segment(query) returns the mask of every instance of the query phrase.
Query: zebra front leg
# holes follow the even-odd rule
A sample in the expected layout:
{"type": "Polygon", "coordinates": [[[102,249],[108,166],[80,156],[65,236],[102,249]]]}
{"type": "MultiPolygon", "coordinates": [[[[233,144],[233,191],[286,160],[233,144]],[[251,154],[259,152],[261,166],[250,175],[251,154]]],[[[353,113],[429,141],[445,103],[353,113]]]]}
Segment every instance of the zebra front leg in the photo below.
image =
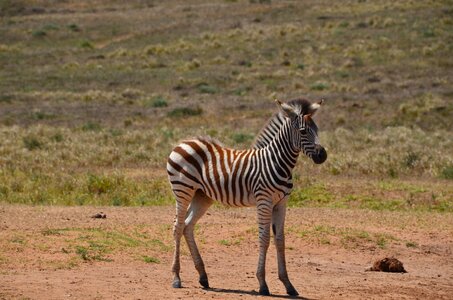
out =
{"type": "Polygon", "coordinates": [[[259,257],[257,270],[256,275],[260,285],[259,292],[260,295],[270,295],[269,289],[265,280],[265,267],[267,251],[269,246],[270,238],[270,230],[272,211],[272,202],[265,200],[257,201],[257,216],[259,231],[259,257]]]}
{"type": "Polygon", "coordinates": [[[213,200],[205,195],[202,191],[197,191],[190,205],[185,222],[185,226],[183,232],[191,254],[195,267],[199,274],[199,283],[205,288],[209,288],[209,284],[207,275],[204,264],[195,241],[194,234],[194,227],[197,222],[205,213],[212,204],[213,200]]]}
{"type": "Polygon", "coordinates": [[[178,192],[174,190],[174,193],[176,197],[176,213],[173,232],[175,246],[174,257],[172,267],[172,271],[174,278],[172,284],[173,288],[182,288],[179,272],[180,274],[180,243],[184,228],[185,224],[184,222],[188,207],[192,196],[190,196],[190,200],[187,194],[181,195],[183,194],[177,195],[178,192]]]}
{"type": "Polygon", "coordinates": [[[278,271],[279,278],[285,286],[287,293],[292,296],[296,296],[299,294],[291,283],[288,277],[286,266],[285,253],[285,244],[284,227],[286,211],[286,199],[284,199],[273,208],[272,219],[272,227],[274,235],[274,240],[276,248],[277,253],[278,271]]]}

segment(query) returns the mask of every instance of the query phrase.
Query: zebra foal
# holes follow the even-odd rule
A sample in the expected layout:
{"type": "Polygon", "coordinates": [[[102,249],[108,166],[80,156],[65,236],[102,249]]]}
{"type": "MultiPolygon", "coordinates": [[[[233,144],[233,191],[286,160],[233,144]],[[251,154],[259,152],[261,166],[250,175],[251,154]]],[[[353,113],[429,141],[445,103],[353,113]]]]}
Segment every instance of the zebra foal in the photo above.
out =
{"type": "Polygon", "coordinates": [[[180,242],[183,234],[187,243],[196,268],[199,274],[199,282],[205,289],[209,287],[208,279],[203,261],[198,250],[193,234],[194,226],[216,199],[226,205],[239,207],[256,206],[259,231],[259,259],[256,275],[260,285],[259,294],[270,295],[265,279],[265,267],[266,255],[270,241],[270,230],[272,226],[277,253],[279,279],[284,283],[288,295],[299,295],[288,278],[285,259],[284,226],[287,200],[293,186],[291,174],[301,151],[319,165],[327,159],[327,153],[318,141],[317,128],[312,118],[323,102],[313,103],[299,98],[286,104],[276,100],[280,110],[261,131],[252,150],[238,150],[226,148],[210,138],[200,138],[184,141],[172,150],[167,162],[167,170],[172,189],[176,199],[176,214],[174,228],[175,249],[172,270],[174,278],[172,287],[181,288],[180,269],[180,242]]]}

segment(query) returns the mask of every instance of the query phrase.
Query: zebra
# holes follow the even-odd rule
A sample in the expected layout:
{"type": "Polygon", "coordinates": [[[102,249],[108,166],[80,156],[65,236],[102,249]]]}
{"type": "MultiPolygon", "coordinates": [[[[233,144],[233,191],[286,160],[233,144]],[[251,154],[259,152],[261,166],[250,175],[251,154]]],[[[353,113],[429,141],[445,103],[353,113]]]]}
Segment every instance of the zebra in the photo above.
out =
{"type": "Polygon", "coordinates": [[[194,226],[216,200],[228,206],[241,207],[256,206],[259,237],[259,258],[256,274],[259,284],[259,295],[270,295],[265,279],[265,266],[266,256],[270,241],[270,231],[272,226],[277,253],[278,275],[290,296],[299,295],[290,281],[287,273],[285,257],[284,225],[288,198],[293,187],[291,174],[300,152],[312,159],[315,164],[322,164],[327,158],[327,152],[319,143],[316,125],[312,118],[322,105],[323,101],[312,103],[304,98],[285,103],[276,100],[280,112],[272,118],[260,133],[252,149],[237,150],[224,147],[217,141],[211,138],[198,138],[184,141],[174,148],[167,161],[167,171],[172,191],[176,199],[176,213],[173,231],[175,247],[172,268],[174,288],[181,288],[180,267],[180,242],[183,234],[188,245],[195,267],[199,274],[199,283],[205,288],[210,288],[205,267],[194,238],[194,226]]]}

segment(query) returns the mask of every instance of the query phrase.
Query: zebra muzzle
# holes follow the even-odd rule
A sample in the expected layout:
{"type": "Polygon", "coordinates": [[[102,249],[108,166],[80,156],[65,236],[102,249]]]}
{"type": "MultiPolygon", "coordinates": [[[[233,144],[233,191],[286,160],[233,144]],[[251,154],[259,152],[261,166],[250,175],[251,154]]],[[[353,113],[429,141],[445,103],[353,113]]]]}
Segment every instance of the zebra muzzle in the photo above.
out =
{"type": "Polygon", "coordinates": [[[312,155],[312,160],[317,164],[321,164],[326,161],[327,157],[327,153],[323,147],[319,145],[316,145],[315,150],[316,151],[314,155],[312,155]]]}

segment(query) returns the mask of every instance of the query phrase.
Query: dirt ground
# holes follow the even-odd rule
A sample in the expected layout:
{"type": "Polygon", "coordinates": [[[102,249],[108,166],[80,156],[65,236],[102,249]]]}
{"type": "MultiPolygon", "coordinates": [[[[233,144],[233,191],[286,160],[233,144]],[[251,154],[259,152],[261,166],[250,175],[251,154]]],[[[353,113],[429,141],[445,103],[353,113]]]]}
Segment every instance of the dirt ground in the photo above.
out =
{"type": "MultiPolygon", "coordinates": [[[[1,204],[0,209],[0,299],[256,299],[258,285],[255,275],[258,249],[254,209],[232,209],[214,208],[201,220],[196,232],[209,277],[211,289],[201,289],[197,281],[197,275],[186,247],[183,249],[182,264],[183,289],[171,289],[172,276],[170,270],[172,253],[171,226],[174,211],[173,207],[124,208],[110,207],[33,207],[1,204]],[[114,232],[125,241],[124,234],[136,232],[137,240],[130,239],[128,244],[116,244],[114,239],[97,243],[108,246],[104,259],[82,259],[73,244],[90,238],[93,246],[94,233],[114,232]],[[147,247],[137,242],[139,235],[143,241],[162,241],[161,247],[147,247]],[[106,219],[91,219],[91,215],[101,210],[108,215],[106,219]],[[140,255],[150,255],[158,259],[157,263],[148,263],[142,260],[140,255]]],[[[453,223],[451,214],[412,212],[380,212],[363,210],[310,208],[306,209],[289,209],[287,219],[287,259],[290,278],[303,299],[453,299],[453,223]],[[408,273],[364,272],[375,260],[385,256],[394,256],[401,260],[408,273]]],[[[275,248],[271,243],[267,263],[267,281],[273,297],[283,298],[287,297],[277,275],[275,248]]]]}

